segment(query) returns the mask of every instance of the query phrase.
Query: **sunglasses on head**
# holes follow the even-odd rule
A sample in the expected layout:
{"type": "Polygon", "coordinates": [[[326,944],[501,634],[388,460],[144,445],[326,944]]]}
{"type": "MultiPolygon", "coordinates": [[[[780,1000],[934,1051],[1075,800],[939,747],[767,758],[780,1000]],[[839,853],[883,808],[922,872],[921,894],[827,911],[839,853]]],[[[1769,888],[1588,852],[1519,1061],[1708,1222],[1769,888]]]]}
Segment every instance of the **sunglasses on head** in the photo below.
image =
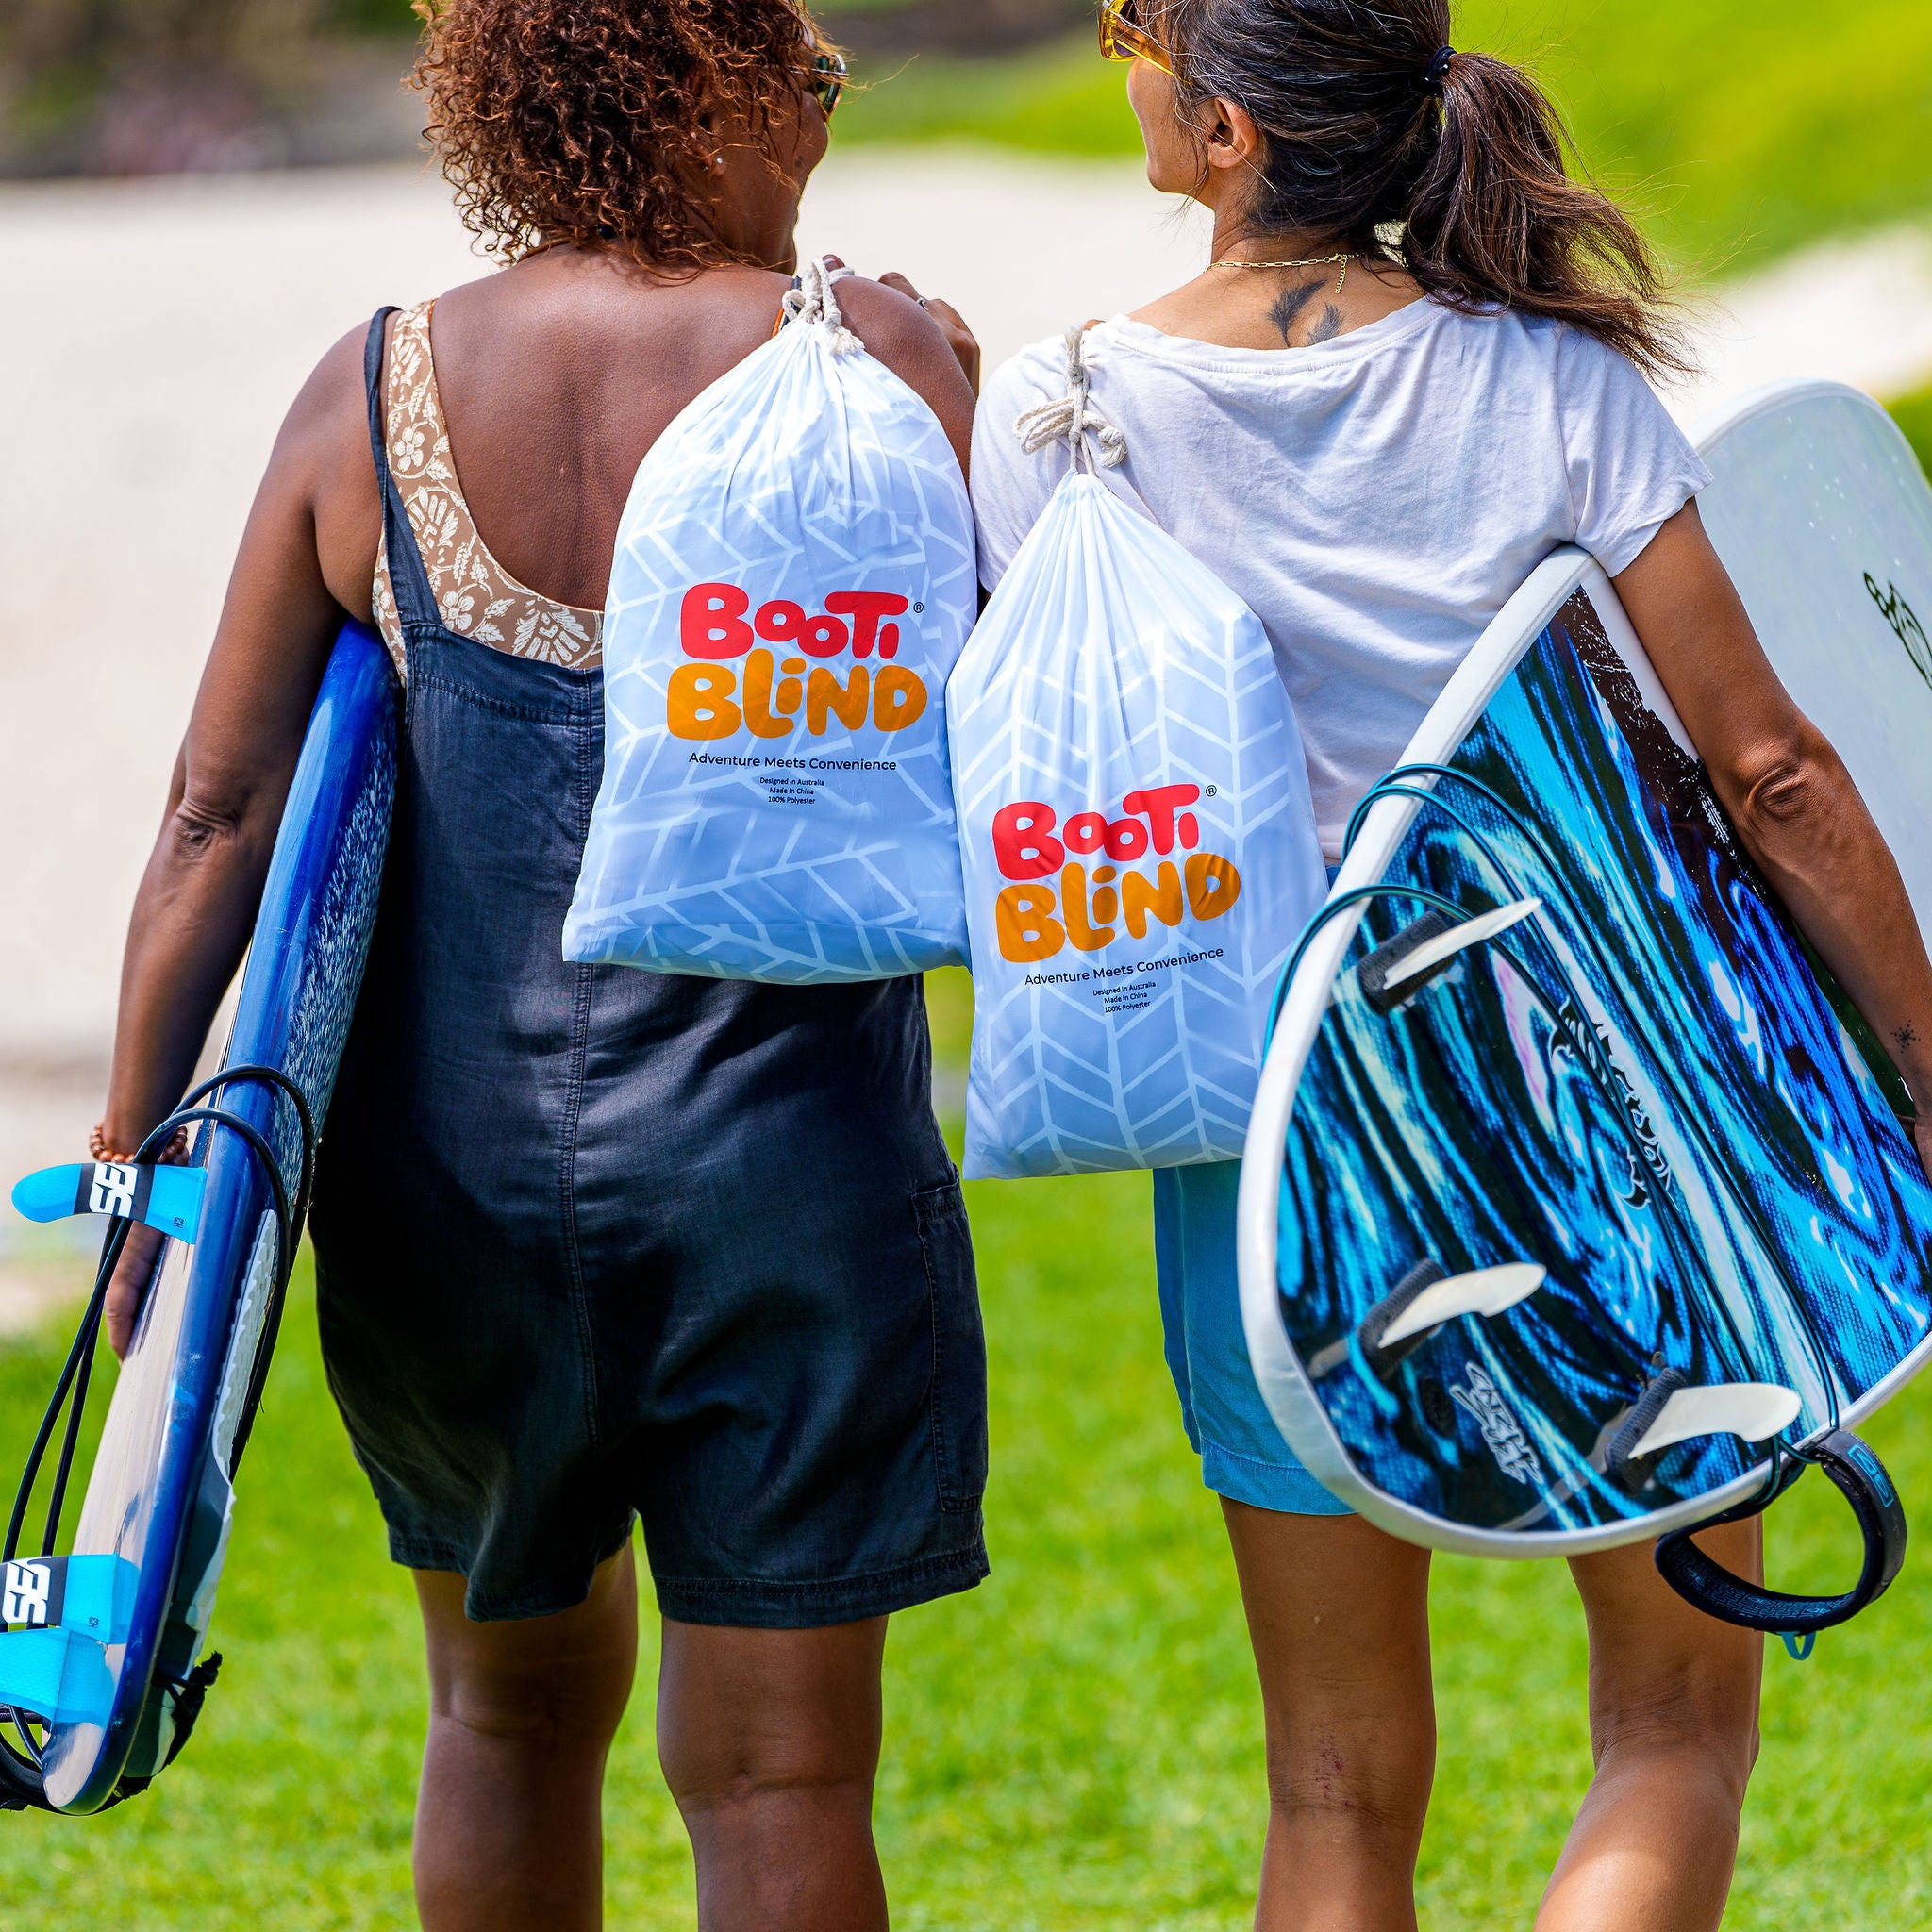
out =
{"type": "Polygon", "coordinates": [[[1141,22],[1141,0],[1103,0],[1099,27],[1100,47],[1105,58],[1123,61],[1143,60],[1170,76],[1175,73],[1174,56],[1141,22]]]}
{"type": "Polygon", "coordinates": [[[837,53],[821,53],[815,56],[811,64],[810,91],[828,120],[832,117],[841,98],[849,78],[849,68],[844,58],[837,53]]]}

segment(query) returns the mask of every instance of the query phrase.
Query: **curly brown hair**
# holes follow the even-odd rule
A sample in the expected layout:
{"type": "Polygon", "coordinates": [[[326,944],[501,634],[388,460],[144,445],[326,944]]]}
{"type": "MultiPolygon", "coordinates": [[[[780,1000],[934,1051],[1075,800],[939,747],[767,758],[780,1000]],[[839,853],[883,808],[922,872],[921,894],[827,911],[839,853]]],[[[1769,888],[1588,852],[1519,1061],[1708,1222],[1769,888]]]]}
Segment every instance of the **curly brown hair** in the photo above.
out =
{"type": "Polygon", "coordinates": [[[693,271],[742,259],[715,238],[691,187],[717,149],[701,118],[719,113],[761,130],[795,97],[814,47],[830,48],[794,0],[414,0],[427,25],[412,80],[428,103],[427,137],[437,149],[464,221],[492,253],[510,261],[557,244],[623,249],[649,267],[693,271]]]}

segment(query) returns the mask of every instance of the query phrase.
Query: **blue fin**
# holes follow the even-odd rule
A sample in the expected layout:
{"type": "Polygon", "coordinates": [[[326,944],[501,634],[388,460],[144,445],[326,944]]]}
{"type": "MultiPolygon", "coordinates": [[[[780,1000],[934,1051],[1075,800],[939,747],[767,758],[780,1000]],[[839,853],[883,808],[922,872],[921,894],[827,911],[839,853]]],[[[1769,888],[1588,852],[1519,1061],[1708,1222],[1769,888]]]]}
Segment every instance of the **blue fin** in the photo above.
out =
{"type": "Polygon", "coordinates": [[[16,1559],[0,1566],[0,1705],[13,1706],[56,1723],[106,1723],[112,1711],[116,1682],[107,1661],[106,1649],[127,1640],[139,1571],[118,1556],[91,1556],[16,1559]]]}
{"type": "Polygon", "coordinates": [[[105,1646],[63,1630],[33,1631],[0,1634],[0,1703],[58,1724],[85,1723],[105,1725],[113,1711],[116,1680],[107,1665],[105,1646]]]}
{"type": "Polygon", "coordinates": [[[50,1168],[26,1176],[12,1190],[14,1208],[28,1220],[45,1224],[83,1213],[112,1214],[138,1221],[177,1240],[192,1243],[198,1234],[208,1170],[200,1167],[89,1163],[50,1168]]]}

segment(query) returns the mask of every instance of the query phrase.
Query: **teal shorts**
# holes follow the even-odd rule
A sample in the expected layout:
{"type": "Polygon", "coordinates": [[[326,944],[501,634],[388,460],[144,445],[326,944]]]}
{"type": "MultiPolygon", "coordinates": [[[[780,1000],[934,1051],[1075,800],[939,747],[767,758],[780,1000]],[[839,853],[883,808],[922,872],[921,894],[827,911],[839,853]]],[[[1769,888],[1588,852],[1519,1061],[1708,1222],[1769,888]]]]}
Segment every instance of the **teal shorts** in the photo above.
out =
{"type": "Polygon", "coordinates": [[[1224,1497],[1280,1513],[1333,1516],[1352,1513],[1309,1474],[1291,1450],[1263,1402],[1252,1372],[1241,1309],[1236,1260],[1236,1208],[1241,1162],[1219,1162],[1154,1172],[1156,1253],[1166,1357],[1175,1385],[1190,1442],[1201,1458],[1204,1484],[1224,1497]]]}

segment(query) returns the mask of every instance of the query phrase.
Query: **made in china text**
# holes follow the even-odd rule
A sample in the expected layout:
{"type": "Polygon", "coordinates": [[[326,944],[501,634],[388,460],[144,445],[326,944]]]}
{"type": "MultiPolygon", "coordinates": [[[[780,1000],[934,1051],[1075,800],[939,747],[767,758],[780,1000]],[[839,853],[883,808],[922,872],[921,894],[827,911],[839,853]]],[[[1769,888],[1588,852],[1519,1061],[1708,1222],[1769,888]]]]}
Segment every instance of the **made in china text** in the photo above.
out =
{"type": "Polygon", "coordinates": [[[681,602],[680,637],[685,661],[668,681],[667,724],[672,736],[688,741],[718,741],[747,731],[758,739],[782,740],[800,728],[814,739],[833,730],[857,731],[870,723],[882,732],[899,732],[916,722],[928,708],[926,685],[912,670],[895,662],[901,629],[894,621],[911,608],[908,598],[891,593],[855,591],[828,595],[824,612],[813,614],[794,601],[773,599],[754,611],[750,594],[737,586],[716,582],[694,585],[681,602]],[[849,655],[850,663],[836,666],[827,661],[849,655]]]}
{"type": "Polygon", "coordinates": [[[1022,800],[999,810],[991,826],[997,870],[1012,883],[1000,891],[994,909],[1000,954],[1010,962],[1034,962],[1053,958],[1068,945],[1091,954],[1112,944],[1124,927],[1137,941],[1147,937],[1151,922],[1175,928],[1188,914],[1206,922],[1231,910],[1241,892],[1241,876],[1230,858],[1202,850],[1199,818],[1190,809],[1203,795],[1196,784],[1175,784],[1126,792],[1119,817],[1092,809],[1073,815],[1062,825],[1049,804],[1022,800]],[[1138,871],[1132,862],[1145,858],[1151,864],[1138,871]]]}

